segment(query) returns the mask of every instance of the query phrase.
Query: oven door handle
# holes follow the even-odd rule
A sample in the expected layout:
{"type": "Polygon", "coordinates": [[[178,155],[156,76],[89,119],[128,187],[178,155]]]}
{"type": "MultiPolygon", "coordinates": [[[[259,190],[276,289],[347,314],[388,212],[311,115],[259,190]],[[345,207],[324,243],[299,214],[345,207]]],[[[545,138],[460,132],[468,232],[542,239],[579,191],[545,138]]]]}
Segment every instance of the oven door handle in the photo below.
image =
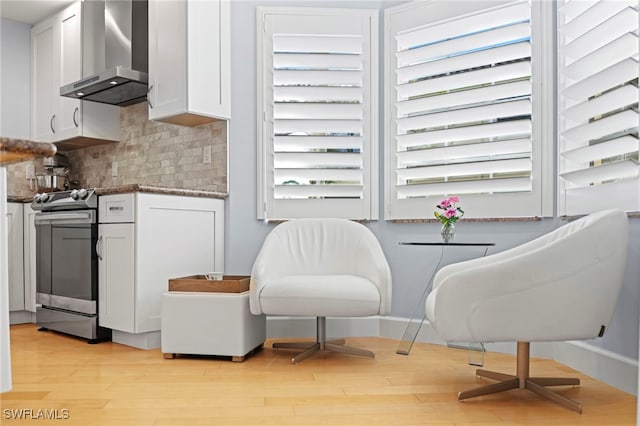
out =
{"type": "Polygon", "coordinates": [[[35,224],[49,224],[57,222],[68,223],[95,223],[94,211],[84,211],[86,212],[64,213],[44,213],[36,214],[35,219],[35,224]]]}
{"type": "Polygon", "coordinates": [[[99,260],[101,261],[103,260],[102,253],[102,246],[103,236],[101,235],[96,243],[96,253],[99,260]]]}

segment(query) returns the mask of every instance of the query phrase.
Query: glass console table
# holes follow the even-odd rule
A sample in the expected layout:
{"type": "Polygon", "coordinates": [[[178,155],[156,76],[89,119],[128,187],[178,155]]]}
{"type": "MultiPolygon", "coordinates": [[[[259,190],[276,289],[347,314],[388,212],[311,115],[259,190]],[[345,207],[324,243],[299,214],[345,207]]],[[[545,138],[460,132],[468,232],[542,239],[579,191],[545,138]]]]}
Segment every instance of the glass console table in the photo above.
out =
{"type": "Polygon", "coordinates": [[[490,247],[495,246],[495,243],[487,242],[400,242],[399,245],[414,246],[435,246],[441,248],[440,256],[423,292],[410,318],[400,343],[396,351],[397,354],[408,355],[423,324],[426,318],[426,314],[420,315],[425,308],[426,299],[431,289],[436,272],[440,269],[440,265],[442,261],[445,247],[477,247],[484,248],[482,256],[485,257],[490,247]]]}

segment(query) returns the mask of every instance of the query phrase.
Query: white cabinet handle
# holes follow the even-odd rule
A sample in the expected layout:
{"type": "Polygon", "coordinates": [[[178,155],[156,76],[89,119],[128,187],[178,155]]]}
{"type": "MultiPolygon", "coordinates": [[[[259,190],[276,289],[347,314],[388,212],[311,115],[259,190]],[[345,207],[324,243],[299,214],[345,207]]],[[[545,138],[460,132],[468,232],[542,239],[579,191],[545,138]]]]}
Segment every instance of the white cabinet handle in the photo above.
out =
{"type": "Polygon", "coordinates": [[[50,120],[50,127],[53,133],[55,134],[54,122],[55,120],[55,114],[53,114],[50,120]]]}
{"type": "Polygon", "coordinates": [[[148,106],[152,109],[153,109],[153,105],[150,98],[150,93],[153,88],[153,85],[150,85],[147,91],[147,98],[148,106]]]}
{"type": "Polygon", "coordinates": [[[103,260],[102,253],[102,242],[103,238],[104,237],[100,236],[96,244],[96,253],[97,255],[99,260],[101,261],[103,260]]]}
{"type": "Polygon", "coordinates": [[[74,109],[73,116],[73,122],[76,128],[77,127],[79,126],[77,119],[77,115],[79,111],[79,107],[77,107],[74,109]]]}

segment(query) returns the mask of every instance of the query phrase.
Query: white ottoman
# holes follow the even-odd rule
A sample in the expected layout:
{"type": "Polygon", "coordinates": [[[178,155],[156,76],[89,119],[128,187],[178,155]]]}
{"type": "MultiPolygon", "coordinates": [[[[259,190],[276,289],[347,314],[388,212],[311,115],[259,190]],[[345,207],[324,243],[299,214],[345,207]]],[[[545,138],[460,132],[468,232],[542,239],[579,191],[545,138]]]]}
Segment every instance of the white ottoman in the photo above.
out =
{"type": "Polygon", "coordinates": [[[247,354],[263,345],[266,337],[266,315],[251,315],[249,308],[249,291],[241,293],[192,292],[165,292],[162,296],[161,327],[161,350],[166,358],[173,358],[177,354],[231,356],[233,361],[242,362],[247,354]]]}

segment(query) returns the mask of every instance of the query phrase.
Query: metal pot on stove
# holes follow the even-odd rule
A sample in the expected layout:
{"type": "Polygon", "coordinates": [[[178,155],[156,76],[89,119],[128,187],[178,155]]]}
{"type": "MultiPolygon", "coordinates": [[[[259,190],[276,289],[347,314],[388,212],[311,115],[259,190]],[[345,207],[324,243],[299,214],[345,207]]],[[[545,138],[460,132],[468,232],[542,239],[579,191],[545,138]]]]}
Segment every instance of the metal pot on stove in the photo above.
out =
{"type": "Polygon", "coordinates": [[[57,153],[53,156],[43,158],[42,161],[45,171],[44,173],[39,173],[35,175],[36,191],[39,192],[55,192],[69,189],[68,174],[69,176],[69,162],[67,156],[61,153],[57,153]]]}
{"type": "Polygon", "coordinates": [[[67,176],[60,174],[38,174],[35,176],[36,188],[36,192],[51,192],[64,190],[68,188],[67,176]]]}

